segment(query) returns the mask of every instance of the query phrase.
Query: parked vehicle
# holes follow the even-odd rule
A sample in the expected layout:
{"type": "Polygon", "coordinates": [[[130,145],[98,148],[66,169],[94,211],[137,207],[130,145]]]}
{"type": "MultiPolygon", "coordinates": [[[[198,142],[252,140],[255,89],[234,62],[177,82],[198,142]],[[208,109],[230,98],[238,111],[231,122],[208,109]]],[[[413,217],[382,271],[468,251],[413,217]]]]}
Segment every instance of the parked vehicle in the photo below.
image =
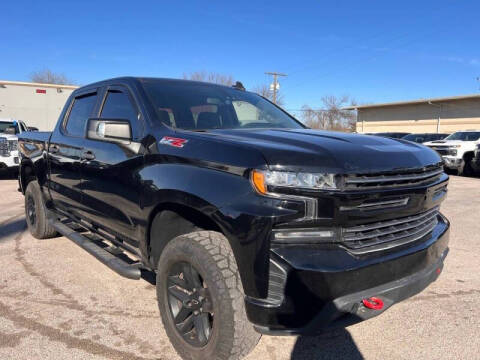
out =
{"type": "Polygon", "coordinates": [[[251,352],[262,334],[284,335],[315,334],[332,327],[345,326],[379,315],[394,304],[421,291],[439,276],[448,251],[449,221],[438,211],[447,191],[448,177],[443,171],[441,157],[435,152],[418,144],[371,136],[310,130],[281,109],[259,95],[242,90],[242,86],[229,87],[192,81],[144,78],[119,78],[88,85],[74,91],[68,100],[53,132],[30,132],[20,137],[21,162],[19,182],[24,196],[28,229],[36,238],[47,238],[59,233],[69,238],[119,274],[135,280],[148,270],[156,273],[157,300],[165,330],[177,352],[185,359],[238,359],[251,352]]]}
{"type": "Polygon", "coordinates": [[[27,130],[27,126],[21,121],[18,121],[10,119],[0,119],[0,170],[16,171],[19,165],[18,144],[18,140],[17,135],[27,130]]]}
{"type": "Polygon", "coordinates": [[[402,138],[402,139],[415,142],[418,143],[423,143],[438,140],[442,140],[448,136],[450,134],[434,133],[418,133],[416,134],[409,134],[403,137],[402,138]]]}
{"type": "Polygon", "coordinates": [[[478,173],[480,173],[480,144],[477,144],[474,152],[474,156],[471,163],[472,163],[473,170],[478,173]]]}
{"type": "Polygon", "coordinates": [[[472,161],[474,157],[474,152],[477,146],[480,142],[480,130],[467,130],[465,131],[459,131],[452,134],[442,140],[428,142],[424,144],[437,151],[442,157],[445,163],[446,169],[457,171],[459,175],[472,175],[474,171],[473,168],[472,161]]]}
{"type": "Polygon", "coordinates": [[[409,135],[409,133],[403,132],[382,132],[380,133],[372,133],[368,134],[371,135],[383,137],[398,139],[400,139],[407,135],[409,135]]]}

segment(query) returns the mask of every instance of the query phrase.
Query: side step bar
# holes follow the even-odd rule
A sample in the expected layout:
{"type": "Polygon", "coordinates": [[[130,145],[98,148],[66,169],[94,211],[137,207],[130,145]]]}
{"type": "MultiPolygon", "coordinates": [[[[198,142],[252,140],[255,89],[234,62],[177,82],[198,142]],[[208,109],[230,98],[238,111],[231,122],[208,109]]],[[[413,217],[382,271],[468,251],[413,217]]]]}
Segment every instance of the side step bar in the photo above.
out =
{"type": "Polygon", "coordinates": [[[141,278],[141,270],[134,265],[129,264],[99,246],[84,236],[55,219],[49,219],[50,224],[61,234],[69,239],[92,255],[115,272],[124,277],[137,280],[141,278]]]}

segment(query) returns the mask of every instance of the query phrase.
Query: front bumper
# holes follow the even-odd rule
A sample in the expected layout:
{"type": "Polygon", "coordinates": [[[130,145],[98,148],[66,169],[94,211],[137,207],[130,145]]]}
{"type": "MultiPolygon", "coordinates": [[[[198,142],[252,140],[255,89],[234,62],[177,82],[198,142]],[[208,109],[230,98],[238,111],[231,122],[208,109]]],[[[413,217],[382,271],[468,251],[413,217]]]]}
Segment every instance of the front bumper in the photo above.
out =
{"type": "Polygon", "coordinates": [[[452,169],[457,170],[463,167],[464,165],[464,160],[461,158],[452,157],[446,156],[442,156],[442,158],[444,161],[444,166],[449,169],[452,169]]]}
{"type": "Polygon", "coordinates": [[[18,151],[12,151],[9,156],[0,156],[0,169],[5,168],[14,168],[19,166],[19,156],[18,151]]]}
{"type": "Polygon", "coordinates": [[[396,248],[381,255],[355,256],[342,249],[326,249],[301,246],[276,248],[272,249],[272,258],[284,268],[287,274],[284,289],[284,298],[280,305],[274,305],[270,303],[263,303],[261,299],[246,298],[247,316],[259,332],[267,334],[284,335],[302,334],[307,335],[318,333],[327,328],[342,327],[356,323],[380,314],[394,304],[420,292],[437,278],[443,266],[443,262],[448,252],[449,228],[448,220],[439,214],[439,222],[428,238],[409,246],[396,248]],[[362,304],[362,300],[371,297],[378,297],[385,303],[381,310],[368,309],[362,304]]]}

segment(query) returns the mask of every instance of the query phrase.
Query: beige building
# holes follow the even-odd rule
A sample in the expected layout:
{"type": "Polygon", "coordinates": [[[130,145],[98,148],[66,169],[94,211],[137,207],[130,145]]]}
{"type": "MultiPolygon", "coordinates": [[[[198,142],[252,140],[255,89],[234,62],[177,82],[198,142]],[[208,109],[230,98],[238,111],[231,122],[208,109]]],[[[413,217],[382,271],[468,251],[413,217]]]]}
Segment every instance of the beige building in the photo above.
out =
{"type": "Polygon", "coordinates": [[[68,97],[77,87],[69,85],[63,85],[8,81],[4,81],[0,80],[0,119],[9,119],[23,120],[27,126],[36,127],[42,131],[51,131],[54,127],[57,121],[59,115],[68,97]]]}
{"type": "Polygon", "coordinates": [[[473,94],[473,95],[415,100],[411,101],[365,105],[352,106],[343,109],[357,111],[357,132],[362,133],[389,132],[404,132],[417,133],[430,132],[451,133],[459,130],[474,129],[480,129],[480,94],[473,94]]]}

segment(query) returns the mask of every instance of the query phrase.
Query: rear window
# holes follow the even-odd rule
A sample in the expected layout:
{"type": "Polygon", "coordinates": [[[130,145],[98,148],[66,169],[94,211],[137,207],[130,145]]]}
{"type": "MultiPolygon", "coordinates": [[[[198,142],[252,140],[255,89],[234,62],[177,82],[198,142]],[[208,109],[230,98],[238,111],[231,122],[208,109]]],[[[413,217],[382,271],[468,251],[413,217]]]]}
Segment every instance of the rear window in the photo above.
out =
{"type": "Polygon", "coordinates": [[[80,137],[84,136],[86,123],[92,112],[96,102],[97,94],[93,93],[94,94],[90,94],[75,98],[74,102],[69,115],[65,129],[68,134],[74,136],[80,137]]]}

